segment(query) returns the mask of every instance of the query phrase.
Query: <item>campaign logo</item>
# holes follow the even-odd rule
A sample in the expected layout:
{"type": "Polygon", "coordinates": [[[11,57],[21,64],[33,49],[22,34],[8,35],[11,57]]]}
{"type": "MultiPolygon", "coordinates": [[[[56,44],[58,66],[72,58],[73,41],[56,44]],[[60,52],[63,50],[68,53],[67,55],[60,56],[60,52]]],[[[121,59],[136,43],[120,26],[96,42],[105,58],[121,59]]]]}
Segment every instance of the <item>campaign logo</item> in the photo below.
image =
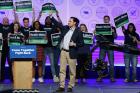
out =
{"type": "Polygon", "coordinates": [[[135,7],[132,7],[128,9],[128,14],[130,18],[135,18],[133,19],[138,18],[139,18],[139,9],[135,7]]]}
{"type": "Polygon", "coordinates": [[[6,13],[4,11],[0,11],[1,16],[2,15],[6,13]]]}
{"type": "Polygon", "coordinates": [[[89,7],[83,7],[80,11],[81,17],[86,18],[90,18],[92,15],[92,9],[89,7]]]}

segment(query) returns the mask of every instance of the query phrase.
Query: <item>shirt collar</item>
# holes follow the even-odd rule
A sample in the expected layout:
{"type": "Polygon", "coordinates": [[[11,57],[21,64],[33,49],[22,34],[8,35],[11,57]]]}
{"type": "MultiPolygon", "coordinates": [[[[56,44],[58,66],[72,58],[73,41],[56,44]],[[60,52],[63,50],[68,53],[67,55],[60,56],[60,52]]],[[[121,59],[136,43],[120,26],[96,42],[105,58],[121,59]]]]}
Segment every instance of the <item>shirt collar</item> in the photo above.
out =
{"type": "Polygon", "coordinates": [[[70,30],[74,31],[76,28],[77,27],[71,27],[70,30]]]}

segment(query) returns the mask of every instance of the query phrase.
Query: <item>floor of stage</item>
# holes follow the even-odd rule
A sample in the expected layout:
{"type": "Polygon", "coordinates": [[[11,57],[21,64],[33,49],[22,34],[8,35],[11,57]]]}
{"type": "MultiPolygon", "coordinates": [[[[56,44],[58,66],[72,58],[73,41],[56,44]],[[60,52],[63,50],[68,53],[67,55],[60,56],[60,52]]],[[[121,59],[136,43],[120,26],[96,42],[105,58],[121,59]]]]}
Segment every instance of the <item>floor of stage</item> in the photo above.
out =
{"type": "MultiPolygon", "coordinates": [[[[123,83],[125,82],[121,79],[117,79],[117,82],[113,83],[110,82],[110,80],[106,79],[102,82],[96,82],[96,80],[94,79],[88,79],[86,84],[84,84],[78,83],[74,88],[74,89],[73,93],[139,93],[140,91],[140,82],[138,83],[123,83]]],[[[38,89],[39,89],[39,93],[52,93],[58,86],[59,85],[55,83],[54,84],[52,80],[46,80],[45,83],[41,84],[40,84],[37,82],[36,81],[33,85],[33,88],[38,89]]],[[[4,82],[5,83],[0,84],[0,91],[5,90],[12,89],[12,85],[8,80],[4,82]]]]}

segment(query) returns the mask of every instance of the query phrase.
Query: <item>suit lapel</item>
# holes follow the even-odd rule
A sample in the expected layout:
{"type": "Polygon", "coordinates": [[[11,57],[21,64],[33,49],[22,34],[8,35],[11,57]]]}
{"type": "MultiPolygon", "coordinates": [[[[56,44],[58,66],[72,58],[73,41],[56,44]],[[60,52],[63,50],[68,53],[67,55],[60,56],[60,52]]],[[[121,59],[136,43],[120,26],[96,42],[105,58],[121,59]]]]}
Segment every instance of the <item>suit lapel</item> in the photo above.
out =
{"type": "Polygon", "coordinates": [[[73,33],[72,37],[71,38],[71,39],[73,42],[76,34],[76,32],[77,28],[76,28],[73,33]]]}

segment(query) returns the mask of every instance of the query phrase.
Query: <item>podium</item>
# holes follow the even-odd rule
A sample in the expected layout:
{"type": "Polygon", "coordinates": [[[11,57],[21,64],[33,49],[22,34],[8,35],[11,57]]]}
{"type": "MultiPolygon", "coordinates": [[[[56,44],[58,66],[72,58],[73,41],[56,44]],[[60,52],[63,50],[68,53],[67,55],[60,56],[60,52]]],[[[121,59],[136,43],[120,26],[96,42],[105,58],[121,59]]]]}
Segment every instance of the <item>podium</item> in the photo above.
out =
{"type": "Polygon", "coordinates": [[[13,82],[14,89],[32,89],[32,61],[14,61],[13,66],[13,74],[14,84],[13,82]]]}
{"type": "Polygon", "coordinates": [[[16,89],[32,89],[32,68],[33,70],[32,59],[35,58],[36,58],[36,46],[26,45],[28,46],[24,45],[21,45],[23,46],[10,46],[10,58],[11,58],[13,62],[12,66],[13,64],[12,68],[13,66],[13,88],[16,89]]]}

